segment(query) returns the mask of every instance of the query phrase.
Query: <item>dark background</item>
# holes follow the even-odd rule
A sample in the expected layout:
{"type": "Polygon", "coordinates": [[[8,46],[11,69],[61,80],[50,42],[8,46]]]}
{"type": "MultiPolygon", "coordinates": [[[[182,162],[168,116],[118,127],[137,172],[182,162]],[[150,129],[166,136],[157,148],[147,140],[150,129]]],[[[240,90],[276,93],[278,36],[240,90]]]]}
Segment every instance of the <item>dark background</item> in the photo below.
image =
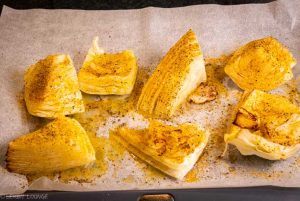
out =
{"type": "MultiPolygon", "coordinates": [[[[268,186],[264,187],[238,188],[212,189],[168,190],[129,191],[94,192],[75,193],[73,192],[28,192],[24,195],[35,195],[38,193],[47,193],[47,200],[70,200],[77,201],[82,200],[86,201],[91,200],[129,200],[136,201],[140,197],[145,194],[169,193],[173,195],[176,201],[184,200],[211,201],[294,201],[300,201],[300,188],[284,188],[268,186]]],[[[15,1],[7,0],[0,0],[0,15],[4,4],[5,5],[17,9],[43,8],[52,9],[75,9],[98,10],[123,9],[131,9],[142,8],[151,6],[156,7],[176,7],[201,4],[218,4],[227,5],[251,3],[265,3],[273,1],[271,0],[159,0],[94,0],[19,0],[15,1]]],[[[10,200],[20,200],[20,197],[5,197],[10,200]]],[[[28,197],[23,197],[23,199],[28,200],[28,197]]],[[[0,200],[6,198],[0,197],[0,200]]]]}
{"type": "Polygon", "coordinates": [[[16,1],[8,0],[2,0],[2,4],[6,5],[13,8],[20,9],[38,8],[57,9],[63,8],[66,9],[79,9],[96,10],[101,9],[105,10],[112,9],[127,9],[142,8],[150,6],[159,7],[176,7],[192,5],[203,4],[217,4],[230,5],[234,4],[257,3],[264,3],[273,1],[271,0],[14,0],[16,1]]]}

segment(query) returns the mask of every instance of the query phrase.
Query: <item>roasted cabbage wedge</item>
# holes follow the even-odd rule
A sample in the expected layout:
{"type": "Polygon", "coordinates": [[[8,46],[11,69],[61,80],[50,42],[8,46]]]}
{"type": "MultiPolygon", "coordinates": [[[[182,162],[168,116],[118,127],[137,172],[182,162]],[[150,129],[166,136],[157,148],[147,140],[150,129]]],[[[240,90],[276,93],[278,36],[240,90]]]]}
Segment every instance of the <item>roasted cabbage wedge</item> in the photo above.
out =
{"type": "Polygon", "coordinates": [[[293,77],[292,69],[295,65],[296,61],[292,54],[280,43],[275,39],[271,37],[256,40],[248,43],[237,50],[229,60],[225,67],[225,71],[230,77],[241,89],[248,90],[258,89],[259,90],[270,90],[274,89],[285,82],[293,77]]]}
{"type": "Polygon", "coordinates": [[[300,149],[300,112],[299,107],[293,104],[286,98],[282,96],[269,94],[258,90],[251,91],[246,91],[242,97],[238,105],[232,120],[232,125],[224,138],[226,143],[235,145],[240,152],[244,155],[256,155],[269,160],[278,160],[285,159],[291,156],[300,149]]]}
{"type": "Polygon", "coordinates": [[[181,104],[188,96],[191,92],[195,90],[200,83],[206,81],[206,74],[202,51],[201,50],[195,34],[192,30],[189,30],[169,51],[161,61],[143,88],[137,106],[138,112],[147,117],[166,119],[172,116],[181,104]]]}
{"type": "Polygon", "coordinates": [[[118,53],[104,53],[104,51],[98,47],[98,37],[96,37],[93,42],[92,46],[89,50],[85,60],[79,72],[78,77],[80,85],[80,89],[84,92],[89,94],[108,95],[125,95],[130,94],[134,86],[138,69],[137,64],[136,58],[132,50],[126,50],[122,52],[118,53]]]}
{"type": "Polygon", "coordinates": [[[201,130],[197,125],[188,123],[177,126],[168,125],[161,122],[152,120],[150,123],[149,128],[143,129],[135,129],[124,126],[118,128],[111,133],[110,137],[123,145],[131,152],[138,157],[152,166],[173,177],[179,179],[183,179],[186,174],[190,171],[203,151],[208,141],[209,133],[201,130]]]}
{"type": "Polygon", "coordinates": [[[35,116],[50,118],[55,118],[59,116],[77,113],[84,112],[84,106],[81,93],[79,87],[76,71],[73,65],[73,63],[69,55],[59,54],[49,56],[39,61],[35,64],[29,67],[25,74],[25,100],[28,112],[35,116]]]}
{"type": "Polygon", "coordinates": [[[95,152],[89,139],[85,131],[77,121],[73,119],[65,117],[59,117],[42,128],[38,130],[20,137],[10,142],[8,147],[7,156],[7,168],[9,171],[27,175],[41,173],[50,173],[60,171],[79,166],[84,166],[92,163],[95,159],[95,152]]]}

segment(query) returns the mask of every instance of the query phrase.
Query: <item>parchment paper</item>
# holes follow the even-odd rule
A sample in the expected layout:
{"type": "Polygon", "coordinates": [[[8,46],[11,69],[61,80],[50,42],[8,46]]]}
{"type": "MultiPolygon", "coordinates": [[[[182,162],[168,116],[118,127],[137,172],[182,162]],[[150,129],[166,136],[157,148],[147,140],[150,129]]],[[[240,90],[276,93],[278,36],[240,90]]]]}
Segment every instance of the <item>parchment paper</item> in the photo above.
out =
{"type": "MultiPolygon", "coordinates": [[[[8,141],[34,130],[39,124],[39,119],[30,116],[19,100],[23,87],[23,75],[26,68],[40,59],[54,53],[66,53],[70,54],[77,70],[81,65],[94,36],[99,36],[100,46],[110,53],[126,49],[132,49],[137,56],[140,69],[153,69],[171,46],[190,28],[196,32],[206,58],[230,53],[238,47],[252,40],[271,35],[279,40],[289,48],[299,62],[300,60],[300,1],[293,1],[283,0],[267,4],[226,6],[214,5],[203,5],[178,8],[148,8],[137,10],[107,11],[53,10],[34,9],[30,10],[15,10],[4,6],[0,22],[0,130],[0,161],[3,168],[8,141]]],[[[9,173],[1,167],[0,174],[0,194],[21,193],[28,189],[35,190],[61,190],[80,191],[99,190],[177,188],[191,188],[245,186],[270,185],[293,187],[300,187],[300,158],[299,154],[285,161],[272,162],[255,157],[243,157],[232,146],[224,159],[218,158],[224,147],[222,143],[216,144],[216,140],[222,141],[223,132],[225,123],[238,99],[238,91],[233,87],[228,96],[211,103],[204,107],[189,108],[183,115],[174,119],[175,123],[191,121],[201,124],[205,129],[211,130],[214,136],[202,158],[198,161],[196,175],[197,179],[192,182],[174,180],[162,174],[158,176],[147,176],[147,165],[136,161],[132,156],[126,152],[122,161],[109,162],[106,174],[89,183],[80,183],[76,182],[62,183],[44,177],[34,182],[29,186],[24,176],[9,173]]],[[[135,114],[130,114],[119,121],[128,122],[135,114]]],[[[105,127],[97,133],[107,137],[105,127]]],[[[299,73],[299,63],[294,69],[295,78],[299,73]]],[[[229,86],[235,85],[228,79],[224,79],[225,84],[229,86]]],[[[111,125],[111,118],[106,125],[111,125]]],[[[284,89],[277,92],[284,93],[284,89]]]]}

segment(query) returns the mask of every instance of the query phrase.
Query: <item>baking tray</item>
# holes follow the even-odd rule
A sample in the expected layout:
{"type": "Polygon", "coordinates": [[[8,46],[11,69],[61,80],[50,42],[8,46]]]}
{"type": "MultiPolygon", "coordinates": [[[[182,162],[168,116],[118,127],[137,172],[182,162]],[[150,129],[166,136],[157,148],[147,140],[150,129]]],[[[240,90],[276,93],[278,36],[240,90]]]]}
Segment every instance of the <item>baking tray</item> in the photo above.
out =
{"type": "Polygon", "coordinates": [[[89,201],[109,201],[122,201],[126,200],[139,201],[165,201],[169,200],[184,201],[190,200],[205,201],[267,201],[297,201],[300,197],[300,188],[285,188],[269,186],[262,186],[260,187],[234,188],[219,188],[197,189],[185,189],[157,190],[147,190],[113,191],[91,192],[61,192],[53,191],[49,192],[33,191],[26,192],[25,194],[20,195],[4,196],[0,199],[15,200],[63,200],[82,201],[80,200],[89,201]]]}
{"type": "MultiPolygon", "coordinates": [[[[234,201],[239,201],[243,199],[243,201],[253,200],[258,201],[268,201],[270,200],[275,201],[279,200],[292,201],[300,200],[300,188],[287,188],[271,186],[260,186],[258,187],[228,188],[212,188],[190,189],[171,189],[165,190],[161,189],[153,190],[140,190],[118,191],[79,192],[40,191],[28,191],[21,195],[14,195],[0,196],[0,200],[72,200],[76,201],[83,200],[87,201],[90,200],[164,200],[174,200],[179,201],[184,200],[227,201],[227,200],[234,201]]],[[[162,1],[147,0],[137,1],[133,0],[123,1],[77,1],[73,0],[65,1],[47,0],[41,1],[37,0],[19,1],[9,1],[5,0],[0,3],[0,16],[2,10],[3,4],[18,9],[41,8],[56,9],[62,8],[79,9],[106,9],[122,9],[143,8],[148,6],[165,7],[175,7],[208,3],[229,4],[258,3],[264,3],[271,2],[271,0],[198,0],[162,1]]]]}

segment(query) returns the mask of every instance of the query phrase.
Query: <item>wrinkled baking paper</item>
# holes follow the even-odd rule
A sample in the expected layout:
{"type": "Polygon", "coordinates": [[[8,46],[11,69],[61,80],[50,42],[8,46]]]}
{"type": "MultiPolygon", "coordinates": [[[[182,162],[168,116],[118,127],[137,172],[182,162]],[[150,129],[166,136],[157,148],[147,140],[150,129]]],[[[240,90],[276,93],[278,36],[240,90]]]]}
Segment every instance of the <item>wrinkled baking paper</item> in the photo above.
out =
{"type": "MultiPolygon", "coordinates": [[[[290,49],[299,62],[300,60],[300,1],[293,1],[283,0],[265,4],[255,4],[228,6],[214,5],[201,5],[178,8],[149,8],[134,10],[102,11],[67,10],[45,10],[41,9],[23,10],[15,10],[4,6],[0,20],[0,97],[0,162],[3,168],[8,142],[39,127],[40,120],[27,114],[25,107],[19,101],[23,87],[23,77],[26,67],[47,56],[54,53],[66,53],[70,54],[77,69],[80,67],[94,36],[99,36],[100,46],[110,53],[126,49],[132,49],[137,57],[140,70],[147,69],[153,70],[168,49],[191,27],[196,33],[204,53],[205,58],[212,57],[218,57],[223,54],[227,54],[249,41],[271,35],[277,38],[290,49]]],[[[201,106],[190,106],[181,116],[173,118],[175,123],[188,122],[196,122],[212,132],[212,139],[205,153],[199,160],[193,172],[195,178],[190,181],[177,181],[159,173],[152,175],[148,172],[149,167],[142,162],[134,159],[132,155],[125,152],[121,161],[108,161],[108,170],[104,175],[88,183],[79,183],[75,181],[67,183],[61,183],[44,177],[37,180],[29,185],[25,177],[17,174],[9,173],[1,167],[0,172],[0,194],[8,194],[21,193],[28,189],[33,190],[103,191],[110,190],[185,188],[222,187],[270,185],[292,187],[300,187],[300,153],[288,160],[275,162],[264,160],[254,156],[248,157],[242,157],[235,148],[230,146],[229,151],[223,159],[219,157],[224,149],[222,139],[230,113],[238,100],[237,89],[229,79],[225,77],[224,84],[232,88],[227,96],[201,106]]],[[[141,117],[136,114],[127,114],[121,121],[139,125],[140,121],[132,122],[132,116],[141,117]]],[[[98,132],[99,136],[103,135],[107,137],[107,128],[101,128],[98,132]]],[[[293,70],[296,78],[299,73],[299,63],[293,70]]],[[[113,125],[114,118],[107,118],[107,125],[113,125]]],[[[277,89],[278,93],[285,93],[285,89],[277,89]]]]}

